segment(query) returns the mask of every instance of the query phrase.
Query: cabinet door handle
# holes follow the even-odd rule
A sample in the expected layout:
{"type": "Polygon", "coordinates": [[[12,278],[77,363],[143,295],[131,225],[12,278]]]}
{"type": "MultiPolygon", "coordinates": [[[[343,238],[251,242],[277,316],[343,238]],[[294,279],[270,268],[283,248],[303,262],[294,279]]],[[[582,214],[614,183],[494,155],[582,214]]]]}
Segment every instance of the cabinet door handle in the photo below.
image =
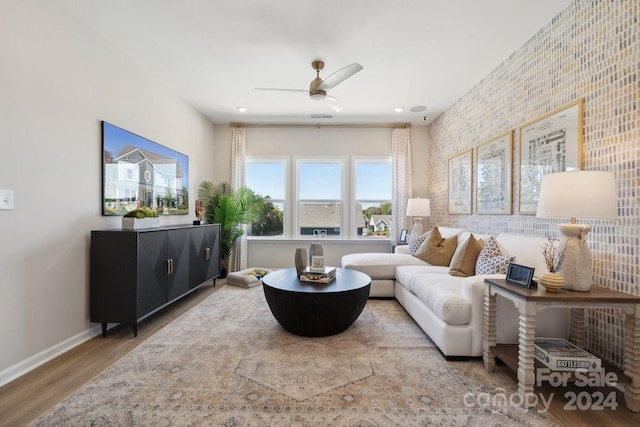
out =
{"type": "Polygon", "coordinates": [[[172,260],[168,259],[166,261],[166,274],[169,275],[171,274],[171,261],[172,260]]]}
{"type": "Polygon", "coordinates": [[[209,260],[211,257],[211,250],[208,246],[205,250],[205,260],[209,260]]]}
{"type": "Polygon", "coordinates": [[[170,263],[171,269],[170,273],[173,274],[174,272],[174,260],[172,259],[170,259],[170,263]]]}

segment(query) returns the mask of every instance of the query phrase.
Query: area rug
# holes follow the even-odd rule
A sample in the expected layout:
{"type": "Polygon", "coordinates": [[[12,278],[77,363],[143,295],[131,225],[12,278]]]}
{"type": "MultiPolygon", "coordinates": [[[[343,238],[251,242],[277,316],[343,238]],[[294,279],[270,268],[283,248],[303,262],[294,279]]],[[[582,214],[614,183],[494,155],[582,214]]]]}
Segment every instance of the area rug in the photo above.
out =
{"type": "Polygon", "coordinates": [[[538,426],[555,424],[552,415],[532,409],[526,410],[489,398],[500,393],[507,397],[516,394],[517,384],[502,373],[486,374],[481,360],[446,362],[434,345],[397,302],[392,300],[369,300],[362,314],[347,331],[330,337],[308,338],[292,335],[281,328],[270,312],[261,286],[248,289],[224,286],[151,337],[33,423],[39,426],[124,426],[281,426],[406,426],[429,425],[465,426],[512,425],[538,426]]]}

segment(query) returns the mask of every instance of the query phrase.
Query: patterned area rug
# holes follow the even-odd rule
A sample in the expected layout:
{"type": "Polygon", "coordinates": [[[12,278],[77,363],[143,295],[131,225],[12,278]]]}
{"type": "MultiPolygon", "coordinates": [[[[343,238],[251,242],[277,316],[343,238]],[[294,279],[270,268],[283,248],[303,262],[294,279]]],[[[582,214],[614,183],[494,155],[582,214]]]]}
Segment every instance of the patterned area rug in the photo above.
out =
{"type": "Polygon", "coordinates": [[[505,405],[500,399],[486,398],[499,394],[508,397],[516,392],[517,384],[500,372],[486,374],[481,361],[446,362],[433,344],[395,300],[369,300],[362,314],[347,331],[331,337],[308,338],[292,335],[280,327],[269,310],[261,286],[247,289],[225,286],[158,332],[34,423],[39,426],[82,425],[200,426],[205,425],[238,426],[306,426],[329,425],[333,426],[500,425],[554,425],[554,418],[546,414],[505,405]]]}

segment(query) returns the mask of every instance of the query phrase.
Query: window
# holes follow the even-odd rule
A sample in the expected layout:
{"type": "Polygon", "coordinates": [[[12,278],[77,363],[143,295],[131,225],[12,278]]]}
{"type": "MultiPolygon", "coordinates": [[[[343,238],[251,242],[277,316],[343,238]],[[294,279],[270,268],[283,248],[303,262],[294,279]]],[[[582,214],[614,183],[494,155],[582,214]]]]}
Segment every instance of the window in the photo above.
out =
{"type": "Polygon", "coordinates": [[[392,168],[391,159],[370,158],[372,159],[354,159],[353,163],[354,179],[354,225],[355,233],[358,237],[369,238],[389,238],[392,224],[392,168]]]}
{"type": "Polygon", "coordinates": [[[248,235],[255,237],[319,238],[389,238],[392,221],[392,165],[390,157],[354,157],[310,158],[254,158],[248,157],[246,169],[246,185],[259,195],[267,198],[267,204],[261,216],[248,227],[248,235]]]}
{"type": "Polygon", "coordinates": [[[297,160],[297,234],[302,237],[342,237],[343,209],[343,160],[297,160]]]}
{"type": "Polygon", "coordinates": [[[266,198],[266,202],[263,210],[261,214],[248,228],[247,234],[250,236],[280,237],[284,236],[285,225],[286,199],[287,187],[286,183],[287,159],[282,159],[258,160],[248,159],[246,166],[246,185],[256,193],[266,198]]]}

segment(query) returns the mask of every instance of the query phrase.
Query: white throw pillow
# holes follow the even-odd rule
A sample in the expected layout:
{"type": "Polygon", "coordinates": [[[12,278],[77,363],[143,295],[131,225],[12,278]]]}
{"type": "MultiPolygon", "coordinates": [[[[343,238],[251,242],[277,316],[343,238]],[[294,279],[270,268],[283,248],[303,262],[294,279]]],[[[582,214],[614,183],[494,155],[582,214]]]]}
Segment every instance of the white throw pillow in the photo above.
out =
{"type": "Polygon", "coordinates": [[[426,240],[430,233],[430,231],[428,231],[424,233],[424,234],[416,236],[414,235],[410,235],[408,241],[409,254],[414,255],[423,243],[426,240]]]}

